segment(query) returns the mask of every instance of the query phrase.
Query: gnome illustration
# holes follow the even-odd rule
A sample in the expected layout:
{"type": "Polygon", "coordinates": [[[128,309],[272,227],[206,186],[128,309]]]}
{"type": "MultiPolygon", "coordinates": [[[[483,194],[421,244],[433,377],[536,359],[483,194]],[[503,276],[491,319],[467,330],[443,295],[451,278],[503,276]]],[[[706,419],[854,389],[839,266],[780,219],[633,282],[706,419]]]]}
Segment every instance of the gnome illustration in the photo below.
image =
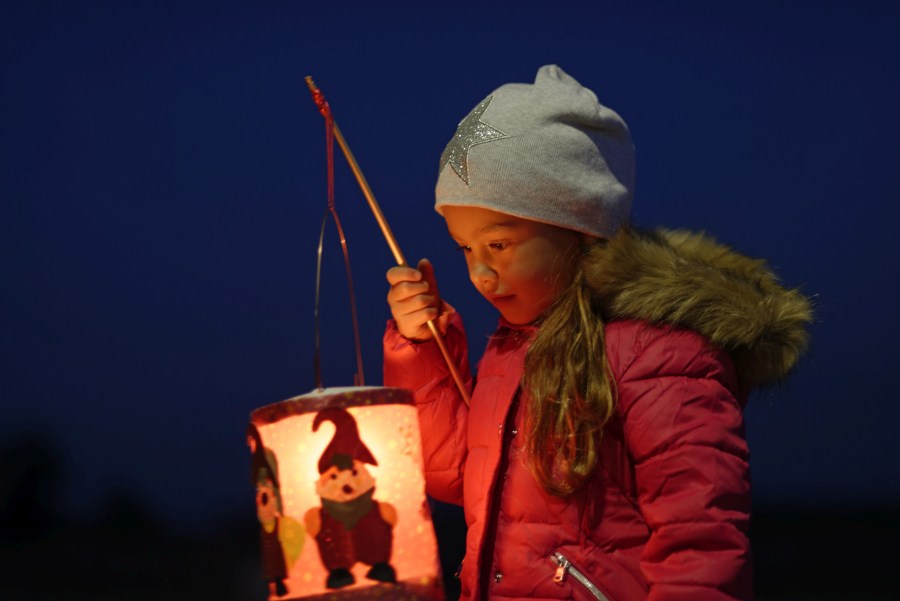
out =
{"type": "Polygon", "coordinates": [[[298,521],[282,514],[282,500],[278,475],[277,458],[272,450],[264,446],[258,429],[251,423],[247,429],[247,441],[251,454],[251,467],[250,480],[256,491],[257,516],[260,523],[260,537],[262,570],[264,579],[268,582],[270,593],[276,596],[284,596],[289,592],[285,582],[290,567],[296,560],[302,550],[305,534],[298,521]]]}
{"type": "Polygon", "coordinates": [[[392,530],[397,520],[396,510],[392,505],[374,500],[375,481],[365,465],[379,465],[368,448],[360,439],[357,425],[353,417],[344,409],[329,408],[318,413],[311,428],[315,432],[324,421],[332,421],[336,427],[335,434],[319,459],[318,468],[320,476],[316,482],[316,491],[321,500],[321,507],[314,507],[306,512],[305,521],[308,534],[315,537],[322,561],[328,572],[326,588],[335,589],[354,584],[355,579],[350,570],[358,561],[371,566],[365,578],[381,582],[396,583],[396,572],[389,562],[391,557],[393,534],[392,530]]]}

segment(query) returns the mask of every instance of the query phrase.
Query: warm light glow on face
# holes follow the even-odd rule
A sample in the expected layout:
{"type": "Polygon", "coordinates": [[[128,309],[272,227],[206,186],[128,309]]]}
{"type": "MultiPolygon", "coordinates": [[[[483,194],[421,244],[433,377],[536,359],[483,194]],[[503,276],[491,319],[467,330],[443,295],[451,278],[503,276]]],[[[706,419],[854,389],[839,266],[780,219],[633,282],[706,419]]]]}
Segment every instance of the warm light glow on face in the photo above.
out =
{"type": "Polygon", "coordinates": [[[559,293],[571,282],[575,269],[576,253],[580,244],[581,235],[566,229],[478,207],[460,206],[444,206],[443,213],[450,234],[465,257],[471,281],[476,288],[511,324],[529,324],[545,312],[559,293]]]}

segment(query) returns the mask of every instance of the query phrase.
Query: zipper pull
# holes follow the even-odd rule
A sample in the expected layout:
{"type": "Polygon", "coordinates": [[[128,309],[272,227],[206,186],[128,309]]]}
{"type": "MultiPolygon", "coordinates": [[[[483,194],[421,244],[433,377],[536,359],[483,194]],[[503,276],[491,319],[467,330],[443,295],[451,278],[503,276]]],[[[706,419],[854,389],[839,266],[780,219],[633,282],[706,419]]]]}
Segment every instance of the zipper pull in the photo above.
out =
{"type": "Polygon", "coordinates": [[[565,578],[567,570],[571,565],[568,559],[560,554],[556,553],[552,556],[558,564],[553,580],[557,584],[562,584],[565,578]]]}

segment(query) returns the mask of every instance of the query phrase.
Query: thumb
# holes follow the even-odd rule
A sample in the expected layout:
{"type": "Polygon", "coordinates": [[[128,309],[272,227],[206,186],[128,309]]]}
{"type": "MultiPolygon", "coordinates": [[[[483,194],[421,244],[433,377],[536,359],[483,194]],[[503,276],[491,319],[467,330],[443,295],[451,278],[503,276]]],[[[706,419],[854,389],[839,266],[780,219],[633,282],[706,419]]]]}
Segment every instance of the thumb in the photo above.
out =
{"type": "Polygon", "coordinates": [[[440,315],[442,308],[442,302],[434,271],[434,267],[427,258],[423,258],[417,263],[417,268],[422,274],[423,280],[427,282],[429,286],[429,293],[435,296],[436,300],[435,306],[438,311],[438,315],[440,315]]]}

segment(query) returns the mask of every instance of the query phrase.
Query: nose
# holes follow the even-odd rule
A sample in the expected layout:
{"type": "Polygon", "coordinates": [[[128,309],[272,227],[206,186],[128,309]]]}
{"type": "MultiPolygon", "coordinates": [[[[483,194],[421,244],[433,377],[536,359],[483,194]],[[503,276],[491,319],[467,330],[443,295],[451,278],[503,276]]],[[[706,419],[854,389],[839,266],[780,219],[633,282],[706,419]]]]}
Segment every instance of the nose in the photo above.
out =
{"type": "Polygon", "coordinates": [[[471,281],[479,291],[488,292],[494,292],[497,286],[497,273],[487,264],[483,261],[479,260],[474,260],[470,265],[469,273],[471,281]]]}

